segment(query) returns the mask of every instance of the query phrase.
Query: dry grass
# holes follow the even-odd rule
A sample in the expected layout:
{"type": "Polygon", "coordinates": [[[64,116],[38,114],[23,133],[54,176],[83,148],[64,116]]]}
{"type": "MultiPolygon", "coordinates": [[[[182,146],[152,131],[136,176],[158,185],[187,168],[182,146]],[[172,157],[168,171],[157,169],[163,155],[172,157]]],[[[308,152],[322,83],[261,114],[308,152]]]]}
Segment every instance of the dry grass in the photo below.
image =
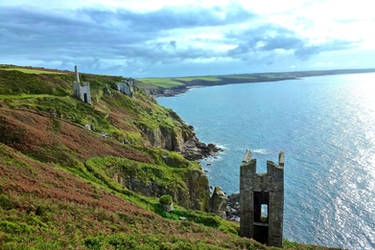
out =
{"type": "Polygon", "coordinates": [[[51,118],[42,116],[38,114],[26,111],[17,111],[0,108],[0,116],[1,122],[0,127],[0,131],[8,136],[8,138],[0,138],[0,142],[8,145],[27,154],[33,155],[38,152],[48,149],[60,154],[67,153],[71,154],[70,149],[80,159],[86,159],[100,155],[110,155],[122,157],[142,162],[150,162],[148,156],[124,145],[122,145],[115,141],[104,138],[98,135],[96,135],[85,129],[71,124],[59,119],[60,128],[57,130],[53,128],[53,119],[51,118]]]}

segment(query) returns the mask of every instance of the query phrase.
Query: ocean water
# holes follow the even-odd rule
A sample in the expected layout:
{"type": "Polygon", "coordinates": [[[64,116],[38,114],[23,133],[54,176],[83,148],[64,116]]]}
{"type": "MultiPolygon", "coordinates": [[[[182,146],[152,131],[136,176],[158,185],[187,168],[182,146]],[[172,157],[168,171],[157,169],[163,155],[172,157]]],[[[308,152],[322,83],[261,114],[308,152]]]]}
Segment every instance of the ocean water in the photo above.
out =
{"type": "Polygon", "coordinates": [[[230,85],[193,89],[184,94],[173,97],[163,97],[156,99],[160,104],[172,108],[188,123],[194,126],[198,136],[202,141],[216,143],[226,149],[218,158],[210,158],[201,162],[203,168],[208,170],[208,175],[211,185],[220,185],[227,194],[239,191],[239,167],[246,149],[250,149],[257,160],[257,172],[266,172],[266,160],[277,161],[277,156],[280,151],[285,151],[285,171],[284,238],[300,242],[353,249],[368,249],[375,248],[375,74],[353,74],[348,75],[313,77],[298,80],[230,85]]]}

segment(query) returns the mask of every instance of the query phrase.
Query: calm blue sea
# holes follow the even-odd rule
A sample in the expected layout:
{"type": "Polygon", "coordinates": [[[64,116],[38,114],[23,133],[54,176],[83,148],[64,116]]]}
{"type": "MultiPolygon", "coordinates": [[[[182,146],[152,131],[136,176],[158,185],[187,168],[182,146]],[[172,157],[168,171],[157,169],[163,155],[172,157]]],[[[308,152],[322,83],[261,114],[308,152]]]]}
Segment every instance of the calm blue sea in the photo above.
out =
{"type": "Polygon", "coordinates": [[[226,149],[217,159],[208,159],[202,162],[203,168],[208,170],[210,185],[220,185],[227,194],[239,191],[239,167],[246,148],[253,151],[253,157],[257,158],[258,172],[266,172],[266,160],[272,160],[276,162],[279,151],[285,151],[285,187],[284,238],[294,241],[353,249],[366,249],[375,248],[375,74],[354,74],[349,75],[314,77],[296,80],[262,83],[255,83],[219,86],[193,89],[184,94],[173,97],[164,97],[156,99],[160,104],[172,108],[188,123],[194,126],[198,137],[206,143],[211,142],[221,145],[226,149]],[[213,163],[208,167],[207,162],[213,163]]]}

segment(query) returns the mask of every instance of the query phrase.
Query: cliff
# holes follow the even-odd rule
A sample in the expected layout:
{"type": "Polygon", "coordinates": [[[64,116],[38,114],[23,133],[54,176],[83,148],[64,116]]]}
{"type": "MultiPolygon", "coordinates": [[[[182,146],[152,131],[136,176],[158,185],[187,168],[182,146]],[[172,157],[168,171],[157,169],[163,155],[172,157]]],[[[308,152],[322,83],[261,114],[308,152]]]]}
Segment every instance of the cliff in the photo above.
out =
{"type": "MultiPolygon", "coordinates": [[[[127,80],[119,77],[88,75],[82,74],[82,78],[91,84],[92,105],[88,105],[71,96],[74,74],[29,74],[16,71],[10,71],[0,70],[0,120],[0,142],[12,147],[37,160],[58,163],[73,168],[78,161],[84,163],[93,157],[106,156],[126,157],[132,160],[144,162],[143,169],[150,169],[156,164],[159,168],[164,167],[172,178],[167,181],[160,177],[161,180],[150,185],[144,185],[155,176],[142,176],[134,175],[130,180],[120,183],[129,189],[148,196],[158,196],[172,192],[176,202],[188,208],[200,209],[205,210],[209,191],[207,177],[202,173],[199,164],[185,160],[199,159],[211,153],[209,147],[198,140],[193,131],[192,127],[185,124],[177,114],[171,110],[158,105],[154,100],[137,89],[134,94],[135,98],[124,95],[112,88],[116,82],[127,80]],[[186,159],[182,157],[169,151],[181,153],[186,159]],[[179,184],[171,183],[177,180],[181,181],[179,184]],[[179,166],[179,171],[175,170],[175,166],[179,166]],[[191,185],[195,186],[194,190],[191,185]]],[[[132,164],[126,165],[115,174],[128,174],[132,164]]]]}
{"type": "MultiPolygon", "coordinates": [[[[169,249],[214,249],[221,248],[238,249],[251,248],[268,249],[264,245],[238,236],[238,225],[206,212],[209,204],[209,188],[208,179],[197,162],[191,160],[205,156],[215,151],[215,146],[202,144],[196,137],[192,127],[184,123],[175,112],[159,105],[151,98],[136,88],[133,97],[117,92],[114,83],[128,80],[121,77],[86,74],[81,74],[82,80],[90,83],[92,106],[72,97],[74,76],[71,72],[28,68],[3,66],[0,70],[0,249],[69,249],[133,249],[137,247],[169,249]],[[161,195],[171,195],[175,209],[171,211],[164,211],[158,201],[161,195]]],[[[297,247],[302,245],[285,241],[286,246],[297,247]]]]}

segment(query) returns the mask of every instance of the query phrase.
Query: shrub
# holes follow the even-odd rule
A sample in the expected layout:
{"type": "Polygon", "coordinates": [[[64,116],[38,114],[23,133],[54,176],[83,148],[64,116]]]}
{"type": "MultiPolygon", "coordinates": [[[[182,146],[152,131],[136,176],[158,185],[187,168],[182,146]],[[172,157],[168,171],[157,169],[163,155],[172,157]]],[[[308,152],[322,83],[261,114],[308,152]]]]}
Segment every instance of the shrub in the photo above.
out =
{"type": "Polygon", "coordinates": [[[96,236],[94,237],[93,236],[86,238],[84,241],[84,245],[89,249],[101,249],[101,248],[103,245],[104,244],[103,239],[102,237],[96,236]]]}
{"type": "Polygon", "coordinates": [[[18,206],[17,202],[13,201],[9,196],[4,194],[0,194],[0,205],[3,209],[8,210],[10,210],[18,207],[18,206]]]}
{"type": "Polygon", "coordinates": [[[38,206],[35,212],[36,215],[39,216],[43,216],[47,214],[47,212],[50,212],[51,210],[51,208],[47,206],[43,205],[39,205],[41,206],[38,206]]]}
{"type": "Polygon", "coordinates": [[[24,223],[17,223],[6,221],[2,221],[1,220],[0,225],[1,230],[7,233],[24,233],[24,232],[28,233],[32,231],[31,228],[31,227],[24,223]]]}
{"type": "Polygon", "coordinates": [[[161,196],[159,200],[160,204],[164,205],[168,205],[172,204],[173,201],[171,196],[169,195],[165,195],[161,196]]]}

